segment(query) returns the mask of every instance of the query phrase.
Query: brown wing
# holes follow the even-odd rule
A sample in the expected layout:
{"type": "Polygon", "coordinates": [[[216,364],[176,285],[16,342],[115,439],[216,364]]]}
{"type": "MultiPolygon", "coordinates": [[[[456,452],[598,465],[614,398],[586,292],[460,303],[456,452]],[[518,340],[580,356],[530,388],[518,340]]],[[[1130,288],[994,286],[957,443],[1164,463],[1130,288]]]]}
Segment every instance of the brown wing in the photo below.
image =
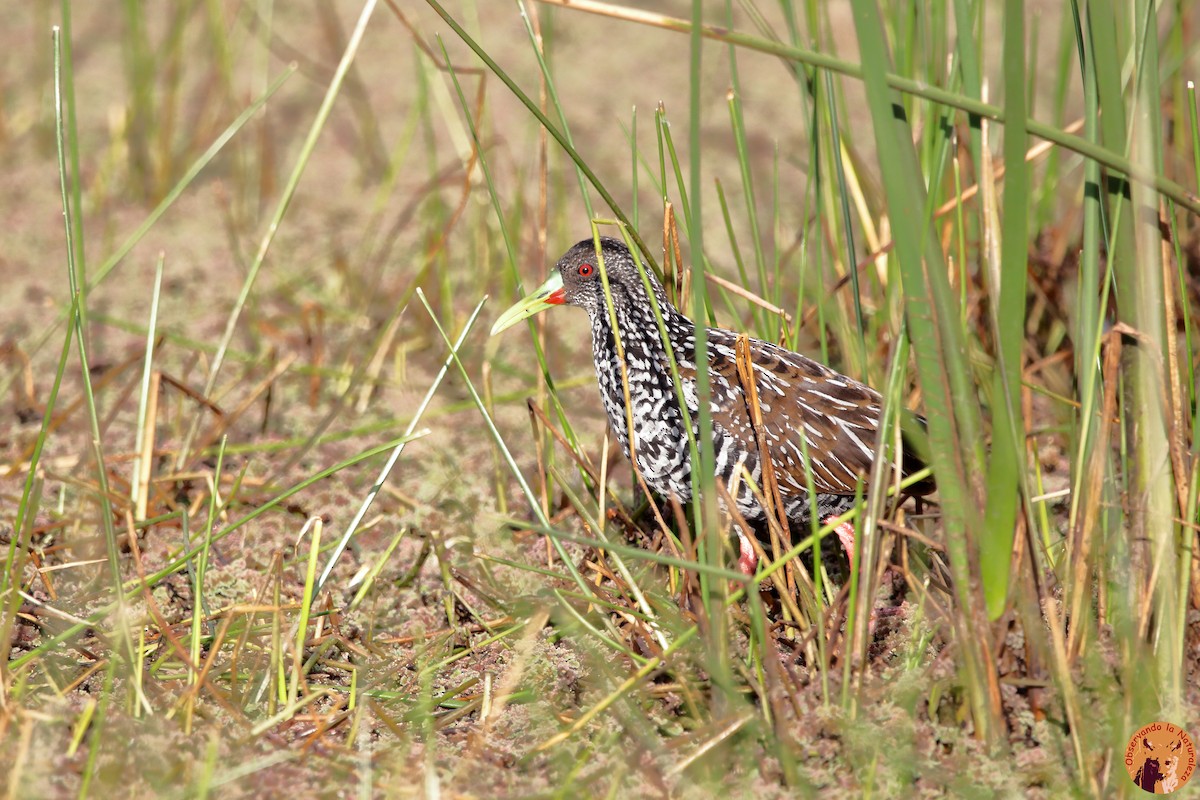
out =
{"type": "MultiPolygon", "coordinates": [[[[881,396],[874,390],[807,357],[757,339],[748,339],[764,433],[782,495],[807,494],[804,462],[806,450],[815,487],[819,493],[854,494],[859,483],[866,484],[876,455],[875,447],[882,404],[881,396]]],[[[755,450],[747,397],[737,371],[736,350],[737,334],[721,329],[709,329],[714,395],[720,393],[724,396],[714,404],[714,423],[755,450]]],[[[903,468],[907,475],[923,467],[909,447],[905,447],[903,468]]],[[[933,487],[915,487],[920,494],[933,487]]]]}

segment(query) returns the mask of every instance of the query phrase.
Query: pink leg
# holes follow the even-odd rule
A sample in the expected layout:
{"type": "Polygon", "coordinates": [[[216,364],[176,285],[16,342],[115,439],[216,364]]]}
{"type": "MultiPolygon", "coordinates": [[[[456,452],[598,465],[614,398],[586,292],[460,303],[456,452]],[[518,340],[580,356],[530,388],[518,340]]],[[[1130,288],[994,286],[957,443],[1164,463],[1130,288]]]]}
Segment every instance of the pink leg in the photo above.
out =
{"type": "MultiPolygon", "coordinates": [[[[844,522],[835,529],[835,531],[846,553],[850,563],[853,564],[855,555],[855,530],[853,525],[849,522],[844,522]]],[[[823,524],[828,524],[836,517],[828,517],[823,524]]]]}
{"type": "Polygon", "coordinates": [[[738,531],[740,555],[739,553],[738,566],[739,571],[748,576],[753,575],[757,567],[758,557],[751,542],[744,532],[738,531]]]}

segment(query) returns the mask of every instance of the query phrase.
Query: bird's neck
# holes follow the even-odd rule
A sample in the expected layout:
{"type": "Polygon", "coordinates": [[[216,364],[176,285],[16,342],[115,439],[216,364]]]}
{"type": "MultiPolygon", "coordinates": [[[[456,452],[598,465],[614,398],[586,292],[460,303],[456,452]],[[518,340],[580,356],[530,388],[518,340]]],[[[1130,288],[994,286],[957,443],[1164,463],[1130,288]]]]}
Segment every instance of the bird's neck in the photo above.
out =
{"type": "MultiPolygon", "coordinates": [[[[671,358],[679,365],[692,366],[695,344],[695,325],[663,297],[658,298],[658,318],[644,296],[641,303],[614,302],[616,331],[607,309],[601,308],[591,314],[593,346],[598,383],[610,424],[628,455],[629,449],[627,415],[632,413],[635,428],[642,431],[647,424],[679,427],[682,423],[671,373],[671,358]],[[664,342],[659,324],[659,316],[666,332],[670,350],[664,342]]],[[[684,434],[681,427],[674,435],[682,441],[684,434]]]]}
{"type": "Polygon", "coordinates": [[[593,343],[598,353],[629,359],[638,359],[637,367],[670,373],[669,357],[678,359],[685,354],[678,352],[682,345],[694,349],[695,327],[691,320],[680,312],[660,291],[656,291],[657,316],[654,307],[643,295],[638,302],[622,302],[614,296],[614,310],[603,307],[590,311],[593,336],[593,343]],[[664,329],[670,345],[670,356],[662,337],[664,329]]]}

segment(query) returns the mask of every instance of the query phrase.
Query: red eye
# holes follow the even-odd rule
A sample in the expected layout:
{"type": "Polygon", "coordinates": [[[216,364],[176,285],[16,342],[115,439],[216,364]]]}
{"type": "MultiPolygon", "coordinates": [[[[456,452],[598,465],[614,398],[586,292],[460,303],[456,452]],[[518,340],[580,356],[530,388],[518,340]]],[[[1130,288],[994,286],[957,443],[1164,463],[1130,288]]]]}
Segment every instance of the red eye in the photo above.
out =
{"type": "Polygon", "coordinates": [[[593,266],[588,263],[579,264],[578,271],[578,275],[582,277],[589,277],[593,274],[594,270],[593,266]]]}

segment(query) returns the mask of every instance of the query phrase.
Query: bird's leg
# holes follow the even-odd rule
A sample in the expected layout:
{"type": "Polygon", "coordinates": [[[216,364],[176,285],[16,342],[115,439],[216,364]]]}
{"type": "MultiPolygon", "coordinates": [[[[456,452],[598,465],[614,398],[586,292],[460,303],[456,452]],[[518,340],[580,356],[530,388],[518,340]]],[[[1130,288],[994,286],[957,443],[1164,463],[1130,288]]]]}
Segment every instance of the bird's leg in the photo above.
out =
{"type": "Polygon", "coordinates": [[[755,572],[757,565],[758,557],[752,543],[745,532],[739,529],[738,531],[739,545],[739,551],[738,567],[739,571],[748,576],[752,576],[755,572]]]}
{"type": "MultiPolygon", "coordinates": [[[[848,521],[836,526],[835,531],[846,553],[851,565],[853,565],[854,559],[856,533],[853,524],[848,521]]],[[[874,641],[877,622],[882,617],[897,616],[903,614],[908,605],[907,601],[903,601],[898,607],[876,609],[872,608],[868,621],[868,637],[874,641]]],[[[831,516],[824,520],[825,525],[831,524],[835,517],[831,516]]]]}
{"type": "MultiPolygon", "coordinates": [[[[854,562],[855,546],[855,529],[852,523],[848,522],[844,522],[835,528],[835,532],[839,539],[847,555],[849,561],[852,566],[854,562]]],[[[823,521],[825,525],[831,524],[836,517],[830,516],[823,521]]]]}

